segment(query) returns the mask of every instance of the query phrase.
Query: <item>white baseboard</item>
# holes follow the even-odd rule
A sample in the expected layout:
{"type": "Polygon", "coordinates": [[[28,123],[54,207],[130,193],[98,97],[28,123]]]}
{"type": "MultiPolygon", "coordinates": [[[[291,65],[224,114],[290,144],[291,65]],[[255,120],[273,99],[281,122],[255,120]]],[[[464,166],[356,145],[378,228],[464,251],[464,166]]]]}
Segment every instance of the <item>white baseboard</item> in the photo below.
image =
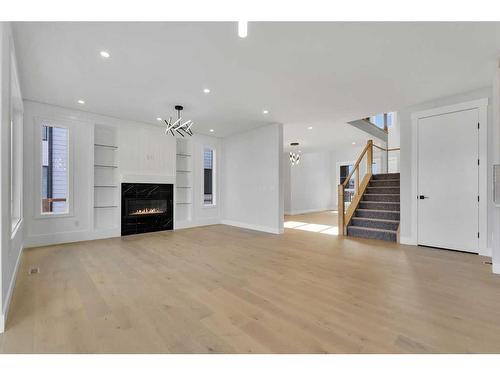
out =
{"type": "Polygon", "coordinates": [[[485,249],[480,249],[479,251],[479,255],[487,257],[492,257],[492,248],[487,248],[485,249]]]}
{"type": "Polygon", "coordinates": [[[411,237],[405,237],[401,236],[400,238],[400,242],[401,244],[410,245],[415,245],[416,247],[417,243],[416,240],[411,237]]]}
{"type": "Polygon", "coordinates": [[[496,274],[500,274],[500,263],[493,263],[492,266],[492,272],[496,274]]]}
{"type": "Polygon", "coordinates": [[[326,208],[317,208],[313,209],[293,210],[287,211],[286,210],[285,215],[296,215],[310,213],[328,211],[332,211],[332,210],[336,211],[338,209],[336,208],[328,207],[326,208]]]}
{"type": "Polygon", "coordinates": [[[82,231],[58,233],[27,237],[25,240],[25,248],[44,246],[68,243],[85,241],[117,237],[121,235],[119,228],[112,228],[114,229],[89,231],[82,231]]]}
{"type": "MultiPolygon", "coordinates": [[[[25,248],[54,245],[68,243],[94,240],[118,237],[121,236],[120,228],[110,228],[112,229],[107,229],[88,231],[78,231],[31,236],[25,239],[25,248]]],[[[174,222],[174,229],[181,229],[209,225],[220,224],[221,222],[219,218],[209,218],[205,219],[201,219],[196,221],[190,221],[174,222]]]]}
{"type": "Polygon", "coordinates": [[[22,244],[16,261],[15,266],[9,286],[5,302],[5,307],[4,305],[3,310],[0,315],[0,333],[3,333],[5,330],[5,326],[8,316],[8,314],[17,278],[18,272],[19,267],[22,255],[24,249],[22,244]]]}
{"type": "Polygon", "coordinates": [[[221,220],[218,218],[205,218],[207,219],[192,220],[180,221],[176,221],[174,224],[174,228],[175,230],[182,229],[212,225],[221,224],[221,220]]]}
{"type": "Polygon", "coordinates": [[[263,226],[246,223],[236,221],[228,220],[222,220],[221,223],[225,225],[233,226],[248,229],[275,234],[280,234],[285,233],[283,229],[279,229],[272,227],[263,226]]]}

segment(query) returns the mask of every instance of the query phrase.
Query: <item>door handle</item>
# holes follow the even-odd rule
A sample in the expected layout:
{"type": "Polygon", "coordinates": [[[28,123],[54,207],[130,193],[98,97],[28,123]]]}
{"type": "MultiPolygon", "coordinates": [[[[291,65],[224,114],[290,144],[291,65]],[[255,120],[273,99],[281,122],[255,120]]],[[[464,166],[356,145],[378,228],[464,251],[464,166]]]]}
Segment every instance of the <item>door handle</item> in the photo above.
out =
{"type": "Polygon", "coordinates": [[[429,197],[422,195],[420,195],[416,198],[421,199],[429,199],[429,197]]]}

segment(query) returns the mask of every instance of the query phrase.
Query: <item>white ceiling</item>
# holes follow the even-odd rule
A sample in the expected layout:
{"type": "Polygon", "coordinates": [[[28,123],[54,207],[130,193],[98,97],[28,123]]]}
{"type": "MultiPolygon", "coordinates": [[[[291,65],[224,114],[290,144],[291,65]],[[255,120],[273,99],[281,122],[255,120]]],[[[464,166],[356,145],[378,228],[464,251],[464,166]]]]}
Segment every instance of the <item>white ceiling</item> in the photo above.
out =
{"type": "Polygon", "coordinates": [[[383,111],[389,111],[433,99],[490,85],[500,49],[500,23],[250,23],[248,38],[240,39],[237,35],[236,23],[49,23],[14,23],[14,30],[23,94],[28,99],[139,121],[157,124],[156,117],[174,115],[173,106],[180,103],[186,107],[185,116],[194,120],[196,132],[208,134],[211,128],[215,129],[213,135],[222,136],[274,122],[285,124],[285,146],[291,141],[298,141],[306,148],[317,148],[364,141],[362,133],[349,127],[345,122],[383,111]],[[111,58],[105,61],[98,55],[101,50],[109,51],[111,58]],[[84,106],[77,104],[78,98],[87,101],[84,106]],[[212,90],[208,95],[201,91],[206,87],[212,90]],[[269,110],[268,116],[262,113],[263,108],[269,110]]]}

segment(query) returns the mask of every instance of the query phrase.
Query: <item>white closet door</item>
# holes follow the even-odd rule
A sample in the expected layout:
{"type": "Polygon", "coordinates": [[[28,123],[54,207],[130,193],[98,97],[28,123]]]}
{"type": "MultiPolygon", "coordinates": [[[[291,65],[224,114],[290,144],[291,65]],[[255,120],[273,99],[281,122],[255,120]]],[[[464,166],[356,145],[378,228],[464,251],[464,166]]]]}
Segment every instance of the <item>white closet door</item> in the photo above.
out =
{"type": "Polygon", "coordinates": [[[472,252],[478,252],[478,174],[479,170],[478,165],[478,109],[474,109],[418,119],[418,244],[423,245],[472,252]]]}

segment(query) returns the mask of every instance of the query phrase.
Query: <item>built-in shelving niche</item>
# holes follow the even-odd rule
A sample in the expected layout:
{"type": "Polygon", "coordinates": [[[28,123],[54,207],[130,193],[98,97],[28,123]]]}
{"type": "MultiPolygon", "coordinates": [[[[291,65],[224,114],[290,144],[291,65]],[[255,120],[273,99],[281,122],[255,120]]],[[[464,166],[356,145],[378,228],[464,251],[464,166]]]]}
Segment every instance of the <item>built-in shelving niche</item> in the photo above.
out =
{"type": "Polygon", "coordinates": [[[100,125],[96,125],[94,131],[94,204],[93,208],[94,214],[94,229],[101,230],[119,229],[120,218],[119,213],[120,191],[118,177],[118,157],[117,134],[116,129],[106,126],[100,125]]]}
{"type": "Polygon", "coordinates": [[[192,220],[193,206],[193,171],[192,142],[188,139],[176,139],[176,182],[174,194],[175,206],[175,220],[176,226],[181,226],[192,220]]]}

